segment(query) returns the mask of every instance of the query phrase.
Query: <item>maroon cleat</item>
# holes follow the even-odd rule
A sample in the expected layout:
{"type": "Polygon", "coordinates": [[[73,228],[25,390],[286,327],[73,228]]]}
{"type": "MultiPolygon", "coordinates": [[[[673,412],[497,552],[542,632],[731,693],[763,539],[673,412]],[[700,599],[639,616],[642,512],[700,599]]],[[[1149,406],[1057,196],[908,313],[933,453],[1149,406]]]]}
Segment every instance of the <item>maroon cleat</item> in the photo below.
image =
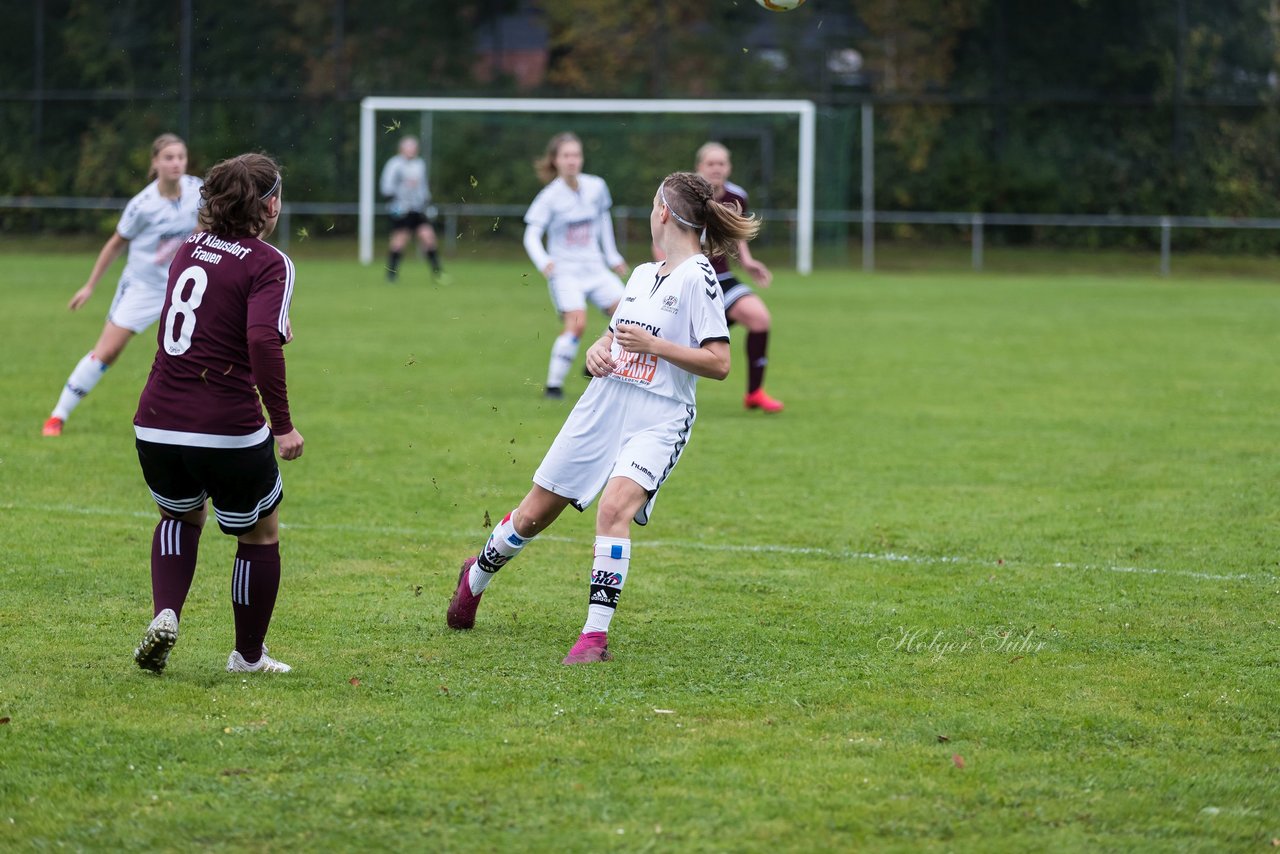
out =
{"type": "Polygon", "coordinates": [[[561,663],[566,665],[601,662],[612,660],[612,656],[607,650],[607,632],[591,632],[582,634],[561,663]]]}
{"type": "Polygon", "coordinates": [[[474,625],[476,612],[483,593],[472,595],[469,584],[469,572],[472,565],[476,563],[477,557],[470,557],[462,563],[457,587],[447,610],[447,623],[450,628],[461,630],[471,629],[474,625]]]}

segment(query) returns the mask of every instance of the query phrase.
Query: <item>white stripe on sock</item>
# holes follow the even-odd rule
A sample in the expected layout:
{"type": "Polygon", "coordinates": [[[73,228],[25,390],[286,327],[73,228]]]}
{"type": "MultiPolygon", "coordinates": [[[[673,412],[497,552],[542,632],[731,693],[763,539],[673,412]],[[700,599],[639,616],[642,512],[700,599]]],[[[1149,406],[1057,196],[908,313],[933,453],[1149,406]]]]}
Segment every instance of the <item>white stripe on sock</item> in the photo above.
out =
{"type": "Polygon", "coordinates": [[[180,556],[180,533],[179,522],[176,520],[166,520],[162,533],[162,547],[161,552],[162,556],[180,556]]]}
{"type": "Polygon", "coordinates": [[[233,575],[233,603],[248,606],[249,602],[249,585],[251,566],[251,562],[236,558],[235,563],[235,571],[233,575]]]}

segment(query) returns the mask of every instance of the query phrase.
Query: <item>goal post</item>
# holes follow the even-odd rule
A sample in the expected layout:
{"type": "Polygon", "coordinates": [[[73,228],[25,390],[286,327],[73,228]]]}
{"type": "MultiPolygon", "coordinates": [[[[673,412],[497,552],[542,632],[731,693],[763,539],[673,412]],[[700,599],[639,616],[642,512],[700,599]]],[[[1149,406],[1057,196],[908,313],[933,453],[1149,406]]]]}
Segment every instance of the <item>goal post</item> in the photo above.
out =
{"type": "Polygon", "coordinates": [[[805,100],[638,99],[473,98],[369,96],[361,100],[358,216],[359,260],[364,265],[372,264],[376,179],[376,116],[379,111],[530,113],[640,114],[653,113],[764,115],[796,116],[799,125],[798,146],[795,245],[797,271],[805,275],[812,271],[814,219],[814,180],[816,108],[813,102],[805,100]]]}

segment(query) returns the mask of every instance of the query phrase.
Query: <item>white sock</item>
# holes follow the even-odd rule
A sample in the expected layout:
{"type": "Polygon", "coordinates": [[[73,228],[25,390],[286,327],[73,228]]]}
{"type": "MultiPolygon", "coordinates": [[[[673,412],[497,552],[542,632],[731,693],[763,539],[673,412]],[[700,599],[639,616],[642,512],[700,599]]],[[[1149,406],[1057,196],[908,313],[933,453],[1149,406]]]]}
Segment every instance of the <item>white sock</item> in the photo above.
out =
{"type": "Polygon", "coordinates": [[[631,545],[629,539],[597,536],[595,540],[595,555],[592,571],[588,612],[588,616],[582,632],[607,632],[628,572],[631,545]]]}
{"type": "Polygon", "coordinates": [[[567,333],[563,333],[556,338],[552,348],[547,380],[547,387],[554,388],[561,388],[571,369],[579,348],[580,339],[567,333]]]}
{"type": "Polygon", "coordinates": [[[78,404],[96,385],[109,366],[97,359],[95,354],[91,352],[80,360],[71,373],[54,409],[52,415],[65,421],[78,404]]]}
{"type": "Polygon", "coordinates": [[[478,595],[486,588],[496,572],[517,555],[533,537],[525,538],[516,533],[512,518],[515,511],[513,510],[492,530],[489,539],[469,571],[468,579],[472,595],[478,595]]]}

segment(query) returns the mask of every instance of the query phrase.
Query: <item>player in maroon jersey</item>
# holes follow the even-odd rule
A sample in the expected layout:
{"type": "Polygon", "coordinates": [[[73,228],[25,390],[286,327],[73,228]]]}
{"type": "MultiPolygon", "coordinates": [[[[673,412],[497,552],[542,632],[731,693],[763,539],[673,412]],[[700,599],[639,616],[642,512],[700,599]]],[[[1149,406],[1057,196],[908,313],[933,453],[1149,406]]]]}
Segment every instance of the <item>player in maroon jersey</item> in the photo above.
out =
{"type": "Polygon", "coordinates": [[[177,639],[179,618],[196,569],[198,543],[211,501],[220,529],[239,539],[232,577],[232,602],[236,640],[226,668],[232,672],[288,672],[289,666],[268,656],[264,643],[279,587],[278,506],[282,498],[282,483],[273,447],[285,461],[301,457],[304,441],[290,420],[282,345],[291,339],[289,312],[295,268],[288,256],[262,240],[275,228],[281,207],[281,178],[278,164],[263,154],[244,154],[213,166],[201,190],[200,229],[183,243],[171,264],[158,338],[158,350],[134,418],[136,443],[143,475],[162,516],[152,540],[151,573],[155,616],[134,655],[141,668],[161,673],[177,639]]]}
{"type": "MultiPolygon", "coordinates": [[[[780,412],[784,404],[765,393],[763,386],[771,318],[764,301],[746,284],[738,281],[731,271],[726,256],[722,254],[711,259],[723,292],[726,315],[730,323],[738,323],[747,329],[747,391],[743,404],[749,409],[759,409],[765,412],[780,412]]],[[[728,149],[720,143],[708,142],[699,148],[696,155],[695,170],[712,185],[716,201],[736,206],[743,215],[747,212],[747,194],[741,187],[729,181],[731,165],[728,149]]],[[[738,244],[738,258],[744,269],[761,288],[768,288],[773,276],[763,263],[753,258],[745,241],[738,244]]]]}

